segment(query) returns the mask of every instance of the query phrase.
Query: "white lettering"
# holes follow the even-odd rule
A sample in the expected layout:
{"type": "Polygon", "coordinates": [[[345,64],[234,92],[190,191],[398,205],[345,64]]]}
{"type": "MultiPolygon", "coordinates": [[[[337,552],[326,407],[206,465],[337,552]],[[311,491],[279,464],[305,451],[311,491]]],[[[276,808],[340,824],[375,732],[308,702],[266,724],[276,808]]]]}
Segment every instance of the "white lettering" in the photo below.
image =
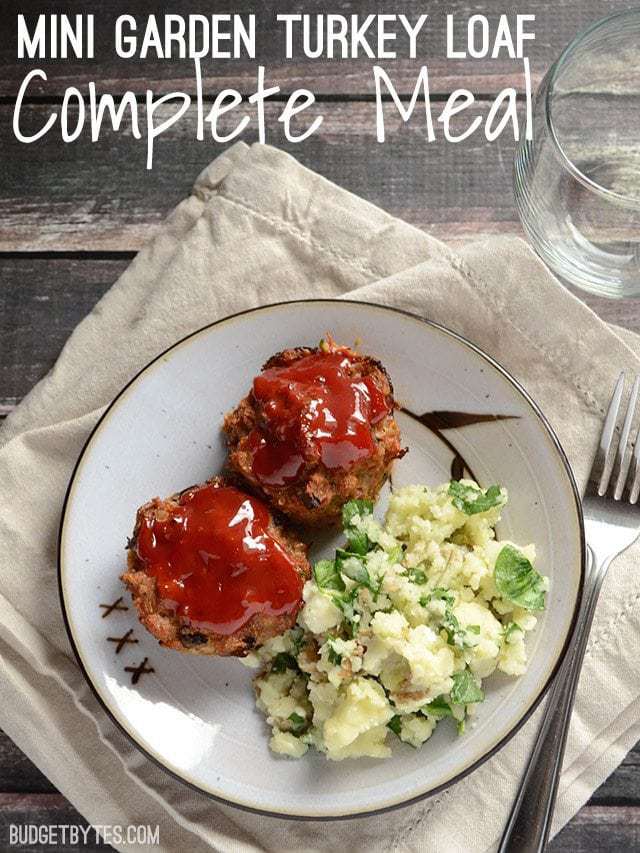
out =
{"type": "Polygon", "coordinates": [[[478,116],[474,119],[468,129],[461,134],[455,135],[451,133],[450,126],[450,121],[452,117],[466,109],[476,101],[472,93],[465,89],[458,89],[451,93],[440,116],[438,117],[438,121],[442,123],[445,137],[447,141],[456,142],[462,141],[473,133],[482,122],[482,118],[478,116]],[[457,99],[461,99],[462,103],[456,104],[457,99]]]}
{"type": "Polygon", "coordinates": [[[291,94],[283,111],[277,120],[284,125],[285,138],[292,143],[300,142],[312,135],[320,126],[323,120],[323,116],[317,116],[308,128],[302,133],[297,135],[293,135],[290,130],[290,124],[293,117],[306,109],[315,102],[315,98],[312,92],[305,89],[298,89],[291,94]],[[298,99],[304,101],[299,105],[295,105],[298,99]]]}
{"type": "Polygon", "coordinates": [[[121,58],[130,58],[134,56],[137,46],[137,39],[135,35],[123,35],[123,27],[126,25],[131,32],[136,33],[136,22],[134,17],[130,15],[122,15],[117,18],[115,25],[115,47],[117,55],[121,58]]]}
{"type": "Polygon", "coordinates": [[[413,28],[404,14],[400,14],[399,19],[409,36],[410,42],[410,48],[409,55],[411,59],[415,59],[417,54],[417,36],[428,18],[428,14],[422,14],[413,28]]]}
{"type": "Polygon", "coordinates": [[[280,87],[276,86],[264,90],[264,77],[265,71],[264,66],[259,66],[258,71],[258,78],[257,91],[249,97],[249,102],[257,104],[258,120],[258,137],[261,144],[265,144],[265,128],[264,101],[269,97],[276,94],[280,91],[280,87]]]}
{"type": "Polygon", "coordinates": [[[446,54],[448,59],[460,59],[465,58],[466,54],[464,51],[456,51],[454,48],[454,16],[451,14],[447,14],[447,50],[446,54]]]}
{"type": "Polygon", "coordinates": [[[485,134],[488,141],[493,141],[502,133],[509,121],[513,121],[514,135],[514,140],[519,141],[519,127],[517,109],[516,90],[512,88],[506,88],[500,92],[491,106],[485,124],[485,134]],[[507,104],[504,114],[497,124],[495,128],[491,128],[501,106],[505,100],[507,104]]]}
{"type": "Polygon", "coordinates": [[[78,138],[84,126],[85,108],[83,97],[79,90],[75,87],[71,86],[66,89],[62,104],[61,119],[61,128],[62,138],[65,143],[71,142],[78,138]],[[76,125],[73,131],[69,133],[69,102],[73,98],[77,101],[78,115],[76,121],[76,125]]]}
{"type": "Polygon", "coordinates": [[[20,87],[16,100],[13,116],[13,128],[14,134],[19,141],[28,144],[35,142],[49,131],[57,119],[57,113],[52,113],[42,129],[36,133],[29,136],[23,135],[20,129],[20,113],[25,93],[30,82],[36,76],[40,77],[46,81],[47,79],[45,72],[39,69],[35,69],[28,73],[20,87]]]}
{"type": "Polygon", "coordinates": [[[127,109],[129,109],[133,138],[140,139],[142,135],[139,128],[136,98],[133,92],[129,91],[125,92],[119,105],[116,108],[114,97],[110,94],[104,94],[97,99],[95,82],[89,82],[89,104],[91,127],[91,138],[93,143],[98,141],[104,118],[105,110],[109,112],[111,124],[114,131],[119,131],[127,109]]]}
{"type": "Polygon", "coordinates": [[[146,167],[148,170],[152,169],[154,144],[155,139],[180,119],[189,107],[191,102],[190,96],[184,93],[175,92],[169,93],[154,100],[152,90],[147,90],[146,95],[147,121],[147,160],[146,167]],[[172,101],[181,99],[182,103],[178,110],[158,125],[156,126],[154,122],[154,115],[157,109],[162,105],[172,101]]]}
{"type": "Polygon", "coordinates": [[[293,22],[302,20],[302,16],[298,14],[279,14],[276,16],[278,22],[284,22],[285,26],[285,40],[286,38],[285,55],[286,59],[293,59],[293,22]]]}
{"type": "Polygon", "coordinates": [[[489,53],[489,26],[487,18],[483,15],[479,14],[475,14],[469,18],[467,32],[467,47],[469,55],[474,58],[483,58],[489,53]],[[479,47],[477,41],[478,24],[480,25],[480,35],[481,39],[479,47]]]}
{"type": "Polygon", "coordinates": [[[422,87],[425,94],[425,115],[427,123],[427,135],[429,143],[435,139],[430,105],[428,75],[427,67],[422,65],[408,108],[405,108],[387,74],[380,66],[373,66],[376,93],[377,141],[381,143],[385,141],[385,129],[381,85],[382,81],[389,92],[404,123],[408,121],[413,113],[422,87]]]}
{"type": "Polygon", "coordinates": [[[212,137],[216,142],[225,143],[230,141],[243,132],[250,120],[250,116],[245,116],[240,120],[235,128],[229,134],[223,134],[218,131],[217,124],[219,117],[242,103],[242,96],[236,90],[230,89],[225,89],[217,95],[213,103],[212,107],[205,120],[210,123],[212,137]],[[225,104],[226,99],[230,99],[230,103],[225,104]]]}
{"type": "Polygon", "coordinates": [[[36,53],[40,59],[46,57],[46,16],[42,14],[39,15],[35,28],[33,38],[29,34],[24,15],[19,13],[18,18],[18,58],[22,59],[26,56],[30,58],[36,58],[36,53]]]}

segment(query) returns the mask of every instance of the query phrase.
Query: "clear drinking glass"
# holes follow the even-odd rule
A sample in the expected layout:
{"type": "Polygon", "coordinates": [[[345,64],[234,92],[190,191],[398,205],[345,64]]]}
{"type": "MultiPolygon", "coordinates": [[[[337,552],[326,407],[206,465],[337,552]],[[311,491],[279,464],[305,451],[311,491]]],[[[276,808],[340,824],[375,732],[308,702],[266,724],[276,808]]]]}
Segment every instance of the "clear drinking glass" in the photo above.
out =
{"type": "Polygon", "coordinates": [[[590,292],[611,297],[640,296],[640,8],[601,19],[573,40],[549,70],[538,91],[533,108],[533,141],[522,140],[516,155],[514,174],[515,196],[522,224],[535,250],[559,277],[590,292]]]}

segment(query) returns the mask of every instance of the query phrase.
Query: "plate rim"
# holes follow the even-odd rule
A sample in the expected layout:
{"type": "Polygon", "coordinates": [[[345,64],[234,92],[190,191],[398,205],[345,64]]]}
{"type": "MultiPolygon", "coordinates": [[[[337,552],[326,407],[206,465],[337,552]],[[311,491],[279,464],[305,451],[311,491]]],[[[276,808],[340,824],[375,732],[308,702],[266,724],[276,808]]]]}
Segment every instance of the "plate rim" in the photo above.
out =
{"type": "Polygon", "coordinates": [[[149,760],[183,785],[221,804],[259,815],[289,820],[322,821],[344,820],[377,815],[414,804],[440,793],[468,776],[502,749],[520,730],[536,710],[546,695],[563,663],[572,644],[583,599],[586,576],[586,548],[584,522],[581,498],[569,460],[553,428],[540,408],[518,380],[495,359],[463,335],[442,324],[405,309],[365,300],[319,297],[280,301],[239,311],[204,325],[176,341],[156,355],[131,377],[112,399],[92,429],[81,449],[72,471],[62,504],[57,541],[57,576],[60,607],[66,632],[73,652],[83,677],[100,705],[116,728],[149,760]],[[580,575],[576,600],[567,636],[560,653],[546,681],[522,716],[500,740],[473,762],[448,780],[426,791],[371,809],[348,811],[322,815],[296,812],[273,811],[214,792],[190,780],[145,748],[131,731],[116,716],[100,693],[83,661],[73,633],[65,599],[63,573],[62,548],[68,507],[74,484],[84,458],[94,438],[116,404],[134,383],[155,364],[173,350],[195,337],[217,326],[243,316],[285,306],[321,304],[365,306],[411,318],[439,331],[449,336],[473,351],[509,382],[526,402],[543,427],[561,462],[574,499],[580,544],[580,575]]]}

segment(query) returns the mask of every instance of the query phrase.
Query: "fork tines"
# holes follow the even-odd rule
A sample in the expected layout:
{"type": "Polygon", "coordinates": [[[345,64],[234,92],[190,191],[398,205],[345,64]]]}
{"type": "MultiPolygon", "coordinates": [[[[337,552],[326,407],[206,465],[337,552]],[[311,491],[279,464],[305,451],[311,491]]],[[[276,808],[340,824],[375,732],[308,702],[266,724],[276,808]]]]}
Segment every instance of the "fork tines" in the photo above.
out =
{"type": "Polygon", "coordinates": [[[640,377],[636,376],[629,397],[621,430],[616,427],[624,390],[625,374],[621,372],[616,384],[605,419],[598,447],[590,475],[587,493],[619,500],[623,498],[630,503],[637,503],[640,490],[640,448],[638,440],[640,433],[640,427],[636,430],[633,442],[629,442],[640,388],[640,377]]]}

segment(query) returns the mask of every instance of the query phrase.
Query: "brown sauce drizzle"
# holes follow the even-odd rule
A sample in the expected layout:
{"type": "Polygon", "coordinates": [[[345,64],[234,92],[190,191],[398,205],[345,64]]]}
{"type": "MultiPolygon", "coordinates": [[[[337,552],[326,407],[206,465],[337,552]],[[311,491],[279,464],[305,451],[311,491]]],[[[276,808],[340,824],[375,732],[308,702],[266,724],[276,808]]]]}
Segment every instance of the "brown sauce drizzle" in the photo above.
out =
{"type": "Polygon", "coordinates": [[[141,663],[135,666],[125,666],[124,671],[131,674],[131,684],[136,686],[142,675],[155,673],[155,669],[153,667],[147,666],[148,662],[148,658],[146,656],[141,663]]]}
{"type": "Polygon", "coordinates": [[[456,480],[463,478],[466,472],[475,482],[479,482],[471,467],[450,440],[442,434],[442,430],[460,428],[478,423],[495,422],[505,420],[516,419],[520,416],[458,412],[445,410],[428,412],[419,415],[402,406],[401,411],[414,420],[420,423],[436,436],[453,454],[453,459],[451,465],[451,479],[456,480]]]}

